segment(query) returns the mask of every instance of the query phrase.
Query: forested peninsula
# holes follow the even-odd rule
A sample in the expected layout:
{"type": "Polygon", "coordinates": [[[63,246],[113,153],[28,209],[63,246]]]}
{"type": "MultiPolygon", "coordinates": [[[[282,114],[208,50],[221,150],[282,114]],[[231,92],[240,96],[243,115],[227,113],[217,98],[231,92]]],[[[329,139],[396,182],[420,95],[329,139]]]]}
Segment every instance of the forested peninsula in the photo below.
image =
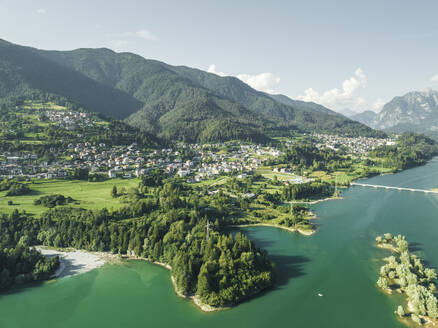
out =
{"type": "Polygon", "coordinates": [[[425,267],[422,260],[416,255],[409,252],[409,245],[405,237],[401,235],[393,236],[389,233],[386,233],[382,236],[376,237],[376,243],[377,247],[389,249],[394,255],[384,258],[385,263],[380,269],[380,276],[377,282],[377,286],[384,291],[388,293],[396,292],[404,294],[407,300],[407,306],[399,305],[395,312],[401,319],[407,320],[420,325],[424,324],[434,326],[438,323],[438,301],[435,295],[436,291],[436,283],[437,275],[434,269],[425,267]]]}
{"type": "MultiPolygon", "coordinates": [[[[187,188],[174,182],[168,182],[145,178],[138,190],[138,200],[119,210],[110,212],[106,209],[94,211],[68,207],[58,207],[44,212],[39,219],[28,214],[15,211],[11,214],[1,216],[2,240],[8,240],[12,236],[23,236],[28,246],[40,244],[57,247],[71,247],[79,249],[125,254],[167,264],[171,266],[176,289],[184,295],[195,295],[202,303],[216,308],[234,305],[272,286],[274,282],[274,270],[266,252],[257,248],[250,240],[240,233],[233,235],[223,232],[235,208],[228,197],[221,194],[210,197],[203,197],[187,188]]],[[[10,244],[14,244],[15,240],[9,240],[10,244]]],[[[21,274],[21,272],[11,272],[11,274],[21,274]]]]}

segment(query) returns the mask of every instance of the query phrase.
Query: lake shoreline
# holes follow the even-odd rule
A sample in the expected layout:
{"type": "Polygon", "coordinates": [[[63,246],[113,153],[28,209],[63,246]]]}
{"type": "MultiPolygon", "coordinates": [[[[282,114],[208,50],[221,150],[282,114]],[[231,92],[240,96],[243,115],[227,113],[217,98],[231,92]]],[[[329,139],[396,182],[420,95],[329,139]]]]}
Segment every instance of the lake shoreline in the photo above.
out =
{"type": "Polygon", "coordinates": [[[396,253],[399,253],[399,250],[394,246],[388,243],[376,243],[376,247],[383,249],[386,249],[396,253]]]}
{"type": "Polygon", "coordinates": [[[343,197],[339,196],[336,197],[332,196],[334,197],[329,197],[322,199],[320,199],[312,201],[293,201],[287,202],[285,203],[294,204],[305,204],[312,205],[320,203],[325,202],[332,200],[343,200],[343,197]]]}
{"type": "MultiPolygon", "coordinates": [[[[165,268],[171,272],[172,268],[169,264],[162,262],[150,260],[146,258],[126,254],[122,255],[118,254],[112,254],[108,252],[95,252],[84,250],[79,250],[72,248],[58,248],[38,245],[40,246],[33,246],[45,256],[50,257],[55,256],[59,256],[60,260],[60,266],[54,274],[48,279],[60,279],[68,277],[72,277],[81,274],[86,273],[99,268],[107,264],[123,264],[124,261],[144,261],[165,268]],[[75,265],[76,266],[81,268],[78,270],[74,270],[75,265]]],[[[171,273],[170,278],[176,294],[183,299],[192,301],[195,306],[200,310],[207,313],[228,310],[234,307],[234,306],[215,307],[202,302],[198,295],[192,294],[187,295],[178,290],[175,279],[171,273]]],[[[276,226],[268,226],[272,227],[276,226]]]]}
{"type": "MultiPolygon", "coordinates": [[[[214,307],[202,302],[197,295],[187,295],[178,290],[175,279],[171,273],[170,277],[175,293],[180,297],[187,300],[191,300],[197,308],[204,312],[215,312],[232,308],[230,307],[214,307]]],[[[121,259],[128,260],[134,260],[145,261],[162,267],[170,271],[173,269],[169,264],[162,262],[156,261],[152,261],[146,258],[129,255],[123,255],[121,259]]]]}
{"type": "MultiPolygon", "coordinates": [[[[420,320],[420,325],[425,327],[434,326],[438,325],[438,319],[432,317],[428,315],[424,314],[419,314],[418,309],[416,310],[410,299],[409,293],[406,286],[397,288],[392,288],[393,282],[397,282],[400,277],[392,277],[388,276],[389,280],[390,281],[380,285],[378,280],[377,284],[378,288],[386,294],[389,295],[396,293],[402,294],[405,298],[407,313],[403,311],[402,314],[398,314],[400,321],[410,327],[413,321],[415,324],[414,314],[417,314],[416,320],[420,320]]],[[[388,250],[393,253],[400,254],[401,252],[400,248],[394,245],[394,239],[391,238],[391,242],[377,242],[376,247],[388,250]]],[[[415,277],[416,277],[415,281],[419,281],[421,277],[418,273],[414,273],[415,277]]],[[[386,278],[386,274],[381,273],[379,280],[380,280],[382,276],[386,278]]],[[[411,256],[407,250],[406,250],[410,262],[411,256]]],[[[389,263],[388,257],[383,259],[383,260],[389,263]]],[[[434,294],[432,290],[432,298],[434,294]]],[[[424,304],[425,310],[426,308],[426,304],[424,304]]],[[[428,310],[427,314],[429,314],[429,308],[428,310]]],[[[382,270],[385,266],[381,267],[382,270]]],[[[408,244],[406,242],[406,248],[408,244]]],[[[403,236],[403,240],[405,240],[403,236]]]]}
{"type": "Polygon", "coordinates": [[[243,227],[260,226],[271,227],[285,230],[291,232],[297,232],[301,234],[306,236],[310,236],[316,233],[316,229],[310,231],[297,228],[287,227],[281,226],[281,225],[266,223],[250,223],[246,224],[242,224],[230,225],[226,227],[236,227],[238,228],[243,227]]]}
{"type": "Polygon", "coordinates": [[[77,275],[88,272],[101,267],[106,264],[120,261],[120,258],[116,255],[104,252],[92,252],[84,250],[80,250],[69,248],[64,249],[44,246],[39,245],[34,248],[42,253],[41,254],[47,257],[51,257],[58,256],[60,260],[60,264],[58,268],[51,278],[63,278],[77,275]]]}
{"type": "MultiPolygon", "coordinates": [[[[79,275],[99,268],[106,264],[113,263],[121,264],[125,261],[132,260],[139,260],[148,262],[162,267],[170,271],[173,269],[169,264],[157,261],[152,261],[148,259],[131,255],[124,255],[112,254],[108,252],[94,252],[83,250],[79,250],[71,248],[58,248],[43,246],[35,246],[35,248],[45,256],[50,257],[59,256],[60,260],[60,265],[56,272],[51,277],[51,279],[59,279],[79,275]]],[[[228,309],[231,307],[214,307],[202,302],[197,295],[185,295],[177,289],[176,283],[174,278],[171,274],[171,279],[175,292],[179,297],[190,300],[201,310],[204,312],[213,312],[228,309]]]]}

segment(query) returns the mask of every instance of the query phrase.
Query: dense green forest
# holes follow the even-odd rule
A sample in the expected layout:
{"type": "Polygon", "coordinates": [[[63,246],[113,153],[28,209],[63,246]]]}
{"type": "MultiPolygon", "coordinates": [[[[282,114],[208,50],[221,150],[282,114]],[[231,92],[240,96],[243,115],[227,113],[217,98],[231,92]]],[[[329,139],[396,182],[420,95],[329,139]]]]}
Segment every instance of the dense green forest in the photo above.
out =
{"type": "Polygon", "coordinates": [[[285,153],[277,159],[268,161],[266,165],[279,164],[285,164],[293,166],[299,169],[305,169],[310,167],[321,170],[335,170],[346,166],[345,162],[352,159],[345,156],[342,153],[329,148],[323,148],[319,149],[309,140],[301,140],[303,141],[295,142],[292,146],[288,147],[281,145],[278,147],[285,153]]]}
{"type": "Polygon", "coordinates": [[[384,146],[377,148],[369,155],[378,158],[383,159],[384,165],[390,167],[394,167],[400,170],[409,168],[424,164],[434,156],[438,155],[438,147],[437,142],[423,135],[410,132],[405,132],[397,140],[396,144],[392,146],[384,146]]]}
{"type": "Polygon", "coordinates": [[[6,196],[18,196],[27,194],[31,191],[28,185],[20,183],[14,182],[10,184],[6,196]]]}
{"type": "Polygon", "coordinates": [[[34,205],[39,205],[44,206],[50,208],[61,205],[65,205],[65,204],[73,202],[73,199],[70,197],[66,197],[60,194],[56,194],[52,195],[42,196],[34,201],[34,205]]]}
{"type": "Polygon", "coordinates": [[[333,195],[334,191],[332,186],[328,183],[324,182],[314,181],[315,182],[310,182],[299,184],[293,184],[283,187],[282,193],[283,199],[288,201],[295,200],[307,199],[316,197],[329,197],[333,195]]]}
{"type": "Polygon", "coordinates": [[[58,257],[49,258],[45,257],[40,253],[34,249],[28,247],[36,243],[36,235],[39,230],[38,222],[27,216],[21,215],[16,211],[9,215],[0,215],[0,290],[4,290],[9,288],[14,285],[20,285],[29,282],[43,280],[47,279],[55,272],[59,265],[59,261],[58,257]]]}

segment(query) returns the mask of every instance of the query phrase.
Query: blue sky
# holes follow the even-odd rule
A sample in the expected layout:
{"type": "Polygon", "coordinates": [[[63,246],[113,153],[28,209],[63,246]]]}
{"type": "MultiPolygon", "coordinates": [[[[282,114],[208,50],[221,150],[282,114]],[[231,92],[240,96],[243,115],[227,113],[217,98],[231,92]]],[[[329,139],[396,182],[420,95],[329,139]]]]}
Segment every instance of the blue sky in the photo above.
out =
{"type": "Polygon", "coordinates": [[[438,1],[405,1],[399,0],[361,1],[357,0],[309,1],[244,1],[174,0],[147,1],[127,0],[123,1],[81,0],[0,0],[0,37],[15,43],[46,49],[73,49],[83,47],[106,47],[119,51],[128,51],[175,65],[185,65],[221,74],[237,76],[257,89],[273,93],[282,93],[296,99],[315,101],[336,110],[348,109],[358,111],[367,109],[378,110],[387,101],[408,91],[429,88],[438,89],[438,1]]]}

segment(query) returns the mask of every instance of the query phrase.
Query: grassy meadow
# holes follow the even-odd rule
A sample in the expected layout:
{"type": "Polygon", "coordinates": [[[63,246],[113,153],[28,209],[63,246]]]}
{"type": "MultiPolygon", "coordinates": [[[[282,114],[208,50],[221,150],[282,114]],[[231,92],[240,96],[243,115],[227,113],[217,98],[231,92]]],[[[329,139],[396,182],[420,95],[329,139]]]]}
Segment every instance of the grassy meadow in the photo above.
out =
{"type": "Polygon", "coordinates": [[[113,179],[102,182],[92,182],[73,180],[75,181],[65,180],[34,180],[28,184],[32,191],[29,195],[15,196],[6,196],[6,191],[0,192],[0,213],[10,213],[15,209],[22,210],[38,216],[49,208],[42,206],[38,206],[34,205],[34,200],[42,196],[56,194],[61,194],[67,197],[69,196],[76,201],[67,206],[79,207],[87,209],[99,209],[103,208],[114,209],[120,208],[124,205],[123,198],[112,198],[110,194],[113,186],[117,186],[119,193],[124,190],[129,190],[129,188],[138,186],[139,179],[113,179]],[[8,205],[8,201],[13,201],[13,205],[8,205]]]}

